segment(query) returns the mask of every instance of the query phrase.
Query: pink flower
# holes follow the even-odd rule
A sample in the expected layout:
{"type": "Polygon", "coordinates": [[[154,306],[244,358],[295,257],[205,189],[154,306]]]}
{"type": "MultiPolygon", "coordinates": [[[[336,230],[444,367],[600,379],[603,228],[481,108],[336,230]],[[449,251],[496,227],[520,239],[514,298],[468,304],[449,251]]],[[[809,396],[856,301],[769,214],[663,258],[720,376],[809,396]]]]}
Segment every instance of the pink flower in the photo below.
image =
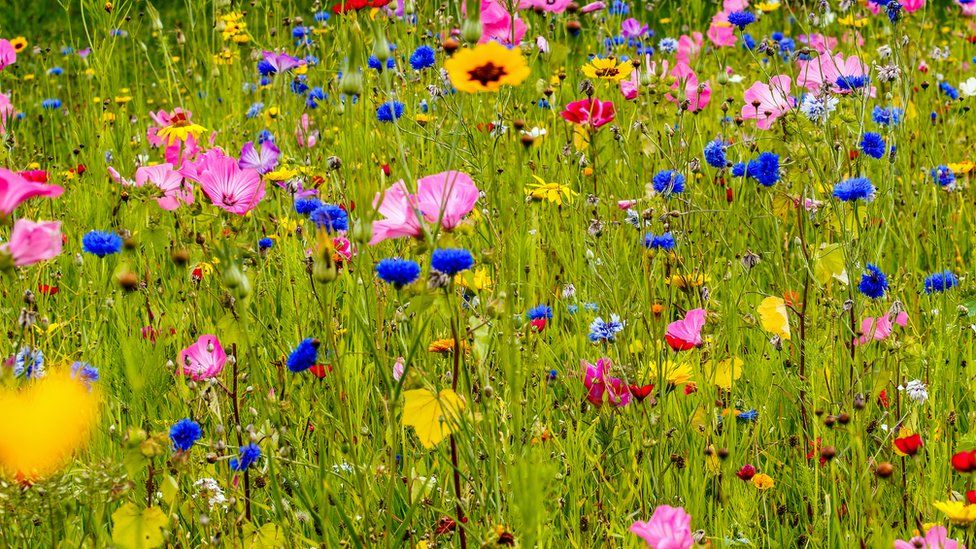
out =
{"type": "Polygon", "coordinates": [[[60,230],[60,222],[56,221],[48,222],[36,222],[24,219],[18,219],[14,224],[9,242],[0,248],[11,255],[15,266],[26,266],[53,258],[60,254],[62,250],[62,236],[60,230]]]}
{"type": "Polygon", "coordinates": [[[0,70],[15,63],[17,57],[15,49],[7,39],[0,39],[0,70]]]}
{"type": "MultiPolygon", "coordinates": [[[[827,51],[810,60],[798,60],[799,72],[796,82],[798,86],[804,87],[811,91],[816,92],[827,90],[841,94],[849,94],[855,92],[850,85],[840,86],[841,83],[866,76],[868,68],[856,55],[844,58],[843,54],[836,54],[832,55],[827,51]]],[[[872,87],[867,91],[872,98],[876,93],[876,89],[872,87]]]]}
{"type": "Polygon", "coordinates": [[[703,309],[692,309],[687,312],[685,318],[671,323],[667,327],[665,338],[670,347],[676,351],[682,351],[692,349],[702,345],[701,331],[705,323],[706,311],[703,309]]]}
{"type": "Polygon", "coordinates": [[[674,90],[683,89],[683,98],[676,97],[666,93],[666,99],[676,104],[686,98],[689,102],[688,109],[693,112],[702,110],[710,102],[711,90],[707,82],[700,84],[694,71],[686,63],[678,63],[671,71],[671,75],[678,80],[670,87],[674,90]]]}
{"type": "Polygon", "coordinates": [[[924,538],[917,536],[908,541],[898,540],[894,541],[894,549],[965,549],[965,545],[958,541],[949,538],[947,530],[944,526],[937,525],[930,527],[926,533],[924,538]]]}
{"type": "Polygon", "coordinates": [[[824,36],[826,35],[814,33],[815,34],[804,35],[800,35],[797,37],[801,43],[804,43],[808,45],[819,53],[822,53],[833,50],[837,46],[838,42],[837,38],[824,36]]]}
{"type": "MultiPolygon", "coordinates": [[[[873,340],[881,341],[887,338],[891,333],[893,327],[892,314],[887,314],[880,317],[868,317],[863,320],[861,324],[861,335],[856,342],[857,345],[863,345],[873,340]]],[[[904,327],[907,326],[908,316],[906,312],[903,311],[894,316],[894,324],[904,327]]]]}
{"type": "Polygon", "coordinates": [[[632,524],[630,531],[643,539],[652,549],[688,549],[694,545],[690,528],[691,516],[681,507],[676,508],[665,505],[661,505],[655,509],[649,521],[645,522],[637,521],[632,524]]]}
{"type": "Polygon", "coordinates": [[[572,123],[590,127],[595,129],[612,121],[615,116],[615,112],[613,103],[609,101],[601,101],[597,99],[591,98],[569,103],[561,114],[564,119],[572,123]]]}
{"type": "Polygon", "coordinates": [[[395,362],[392,370],[392,374],[395,381],[400,381],[405,372],[405,360],[402,356],[397,358],[395,362]]]}
{"type": "Polygon", "coordinates": [[[307,113],[303,113],[300,119],[299,125],[296,129],[295,134],[296,140],[299,146],[303,148],[313,148],[317,143],[319,136],[318,130],[311,129],[313,125],[307,113]]]}
{"type": "MultiPolygon", "coordinates": [[[[479,190],[467,173],[453,171],[446,171],[421,178],[418,182],[418,191],[416,195],[409,194],[403,181],[397,182],[387,189],[377,210],[385,218],[373,223],[373,236],[369,244],[374,245],[386,239],[405,236],[418,237],[424,233],[420,218],[429,223],[438,224],[446,230],[454,229],[472,209],[479,196],[479,190]]],[[[380,199],[378,194],[374,202],[374,208],[380,199]]]]}
{"type": "Polygon", "coordinates": [[[0,93],[0,135],[5,134],[6,132],[6,126],[7,118],[13,114],[14,110],[13,106],[7,95],[0,93]]]}
{"type": "Polygon", "coordinates": [[[605,2],[599,1],[595,1],[597,2],[592,2],[585,5],[581,8],[581,12],[585,14],[601,10],[605,8],[606,6],[605,2]]]}
{"type": "Polygon", "coordinates": [[[633,70],[629,78],[625,79],[620,82],[620,90],[626,100],[634,100],[639,95],[640,85],[639,81],[640,77],[639,71],[633,70]]]}
{"type": "Polygon", "coordinates": [[[648,32],[648,26],[633,18],[628,18],[621,23],[621,33],[624,38],[638,38],[648,32]]]}
{"type": "Polygon", "coordinates": [[[562,13],[567,9],[572,0],[521,0],[519,7],[519,9],[528,9],[533,8],[540,9],[547,12],[554,13],[562,13]]]}
{"type": "Polygon", "coordinates": [[[701,49],[703,41],[703,35],[699,32],[694,32],[690,35],[681,35],[678,40],[678,46],[676,56],[676,61],[690,64],[691,59],[698,54],[701,49]]]}
{"type": "Polygon", "coordinates": [[[227,356],[218,339],[215,335],[206,334],[201,336],[194,344],[182,350],[179,356],[179,365],[181,366],[183,375],[189,377],[193,380],[200,381],[215,377],[220,374],[227,360],[227,356]]]}
{"type": "Polygon", "coordinates": [[[148,182],[160,189],[163,196],[156,198],[158,205],[165,210],[175,210],[182,204],[191,204],[195,201],[192,188],[184,183],[183,175],[174,170],[171,164],[166,163],[149,167],[140,167],[136,169],[134,185],[141,188],[148,182]]]}
{"type": "Polygon", "coordinates": [[[610,358],[599,358],[596,365],[582,360],[581,365],[584,369],[584,385],[588,391],[587,398],[596,407],[602,406],[605,400],[614,406],[623,407],[630,403],[632,396],[627,385],[622,379],[608,376],[612,365],[610,358]]]}
{"type": "Polygon", "coordinates": [[[736,11],[743,11],[747,9],[749,5],[749,0],[723,0],[723,12],[730,13],[736,11]]]}
{"type": "Polygon", "coordinates": [[[526,24],[515,14],[514,18],[507,10],[503,3],[498,0],[482,0],[481,9],[482,36],[479,43],[485,43],[493,40],[506,45],[516,45],[520,43],[527,29],[526,24]]]}
{"type": "Polygon", "coordinates": [[[33,197],[56,197],[61,195],[65,189],[56,185],[48,185],[29,181],[19,174],[0,168],[0,215],[9,215],[20,204],[33,197]]]}
{"type": "Polygon", "coordinates": [[[201,160],[197,168],[198,174],[194,179],[200,184],[203,191],[215,205],[231,213],[243,215],[254,209],[265,195],[265,185],[257,171],[250,169],[243,169],[239,167],[238,160],[228,156],[218,149],[211,149],[201,160]]]}
{"type": "Polygon", "coordinates": [[[735,45],[737,38],[734,32],[734,27],[728,21],[728,12],[723,11],[713,17],[711,24],[706,32],[706,35],[712,43],[718,47],[731,47],[735,45]]]}
{"type": "Polygon", "coordinates": [[[248,142],[243,146],[239,162],[239,166],[243,169],[252,169],[256,170],[263,175],[273,170],[276,166],[281,152],[272,140],[265,140],[260,144],[260,148],[256,148],[253,142],[248,142]]]}
{"type": "Polygon", "coordinates": [[[456,171],[446,171],[421,178],[418,182],[417,204],[426,221],[430,223],[440,223],[443,228],[449,230],[454,228],[473,208],[479,196],[479,190],[469,175],[465,173],[456,171]]]}
{"type": "Polygon", "coordinates": [[[741,118],[746,119],[756,119],[758,128],[763,129],[769,129],[774,121],[795,106],[795,99],[789,96],[791,85],[791,78],[786,74],[772,77],[768,85],[757,80],[744,94],[744,104],[741,110],[741,118]]]}
{"type": "Polygon", "coordinates": [[[956,0],[956,4],[960,6],[962,14],[965,16],[976,16],[976,2],[967,2],[965,3],[961,0],[956,0]]]}

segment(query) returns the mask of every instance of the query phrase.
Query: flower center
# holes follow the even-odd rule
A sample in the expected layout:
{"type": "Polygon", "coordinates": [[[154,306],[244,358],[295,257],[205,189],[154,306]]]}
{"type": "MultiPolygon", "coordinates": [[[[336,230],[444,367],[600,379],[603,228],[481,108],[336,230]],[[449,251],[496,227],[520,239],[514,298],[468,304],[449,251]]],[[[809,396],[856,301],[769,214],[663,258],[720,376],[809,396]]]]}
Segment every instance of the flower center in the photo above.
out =
{"type": "Polygon", "coordinates": [[[610,67],[600,68],[595,71],[596,77],[605,78],[611,78],[617,76],[619,72],[618,68],[614,66],[615,67],[610,67]]]}
{"type": "Polygon", "coordinates": [[[491,62],[487,62],[486,64],[477,67],[468,72],[470,79],[479,82],[482,86],[486,86],[491,82],[497,82],[504,76],[507,74],[506,69],[491,62]]]}

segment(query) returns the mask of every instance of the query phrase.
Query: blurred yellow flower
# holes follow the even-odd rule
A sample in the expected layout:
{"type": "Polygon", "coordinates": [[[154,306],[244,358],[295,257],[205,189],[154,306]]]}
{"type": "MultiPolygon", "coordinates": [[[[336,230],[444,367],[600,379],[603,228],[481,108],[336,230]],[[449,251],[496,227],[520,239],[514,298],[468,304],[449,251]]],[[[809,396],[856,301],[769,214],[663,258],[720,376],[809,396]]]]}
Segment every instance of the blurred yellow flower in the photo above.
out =
{"type": "Polygon", "coordinates": [[[528,184],[526,192],[531,199],[537,201],[546,201],[559,205],[563,205],[564,196],[568,202],[576,193],[568,186],[557,183],[547,183],[541,178],[533,174],[532,177],[538,182],[528,184]]]}
{"type": "Polygon", "coordinates": [[[752,483],[760,490],[767,490],[771,489],[775,486],[775,482],[771,476],[761,473],[755,475],[752,479],[752,483]]]}
{"type": "Polygon", "coordinates": [[[618,62],[616,58],[610,57],[608,58],[594,58],[587,64],[582,67],[582,71],[586,77],[619,82],[629,77],[634,68],[632,64],[628,62],[618,62]]]}
{"type": "Polygon", "coordinates": [[[933,506],[946,514],[950,521],[958,525],[968,525],[976,521],[976,505],[966,503],[959,501],[946,501],[944,502],[934,502],[933,506]]]}

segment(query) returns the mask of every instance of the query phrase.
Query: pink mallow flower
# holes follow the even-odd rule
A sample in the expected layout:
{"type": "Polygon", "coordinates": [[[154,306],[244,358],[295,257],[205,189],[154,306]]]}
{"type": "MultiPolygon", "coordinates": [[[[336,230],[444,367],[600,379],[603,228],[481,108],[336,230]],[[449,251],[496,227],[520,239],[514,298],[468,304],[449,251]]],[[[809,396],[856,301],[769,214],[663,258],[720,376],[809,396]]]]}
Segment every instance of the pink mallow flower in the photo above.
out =
{"type": "Polygon", "coordinates": [[[13,106],[8,96],[0,92],[0,135],[6,134],[6,126],[7,120],[14,112],[13,106]]]}
{"type": "Polygon", "coordinates": [[[527,25],[518,17],[517,12],[513,15],[509,13],[504,3],[499,0],[482,0],[481,10],[482,36],[479,43],[485,43],[493,40],[506,45],[516,45],[520,43],[527,30],[527,25]]]}
{"type": "Polygon", "coordinates": [[[690,549],[695,543],[690,528],[691,516],[681,507],[677,508],[662,504],[655,509],[649,521],[635,521],[629,530],[644,540],[648,546],[654,549],[690,549]]]}
{"type": "Polygon", "coordinates": [[[12,257],[13,265],[19,267],[33,264],[53,258],[61,253],[63,243],[60,228],[61,224],[57,221],[45,222],[36,222],[24,219],[18,219],[14,224],[11,233],[10,241],[0,246],[0,253],[7,253],[12,257]]]}
{"type": "Polygon", "coordinates": [[[894,541],[894,549],[965,549],[965,545],[958,541],[949,538],[947,529],[943,526],[937,525],[929,528],[924,537],[917,536],[908,541],[898,540],[894,541]]]}
{"type": "Polygon", "coordinates": [[[182,369],[183,375],[189,377],[193,380],[200,381],[216,377],[222,370],[227,360],[227,356],[216,335],[206,334],[201,336],[194,344],[182,350],[179,356],[179,365],[182,369]]]}
{"type": "Polygon", "coordinates": [[[110,175],[121,184],[142,187],[148,183],[159,189],[160,196],[156,198],[158,205],[164,210],[175,210],[183,204],[191,204],[195,201],[192,188],[184,182],[182,174],[174,170],[171,164],[166,163],[153,166],[137,168],[134,181],[122,178],[114,168],[109,168],[110,175]]]}
{"type": "Polygon", "coordinates": [[[795,99],[790,97],[791,81],[790,77],[784,74],[772,77],[768,84],[757,81],[744,93],[744,104],[741,110],[741,118],[746,119],[756,119],[758,128],[763,129],[768,129],[776,119],[785,114],[795,106],[795,99]]]}
{"type": "Polygon", "coordinates": [[[594,129],[598,128],[610,122],[614,119],[615,115],[614,104],[610,101],[601,101],[594,98],[589,98],[569,103],[561,114],[562,118],[572,123],[583,126],[588,126],[594,129]]]}
{"type": "MultiPolygon", "coordinates": [[[[804,87],[813,92],[824,90],[840,94],[848,94],[852,93],[866,82],[868,67],[855,55],[845,58],[843,54],[832,54],[828,52],[820,53],[815,59],[798,61],[799,71],[796,82],[798,86],[804,87]]],[[[872,98],[876,93],[876,88],[870,86],[868,93],[872,98]]]]}
{"type": "Polygon", "coordinates": [[[373,234],[370,244],[374,245],[387,239],[407,236],[412,237],[420,237],[424,232],[421,220],[438,225],[447,230],[454,229],[473,208],[479,196],[479,190],[468,174],[456,171],[446,171],[421,178],[418,182],[418,194],[410,194],[402,180],[395,183],[385,191],[381,201],[378,193],[373,204],[384,218],[373,223],[373,234]]]}
{"type": "Polygon", "coordinates": [[[0,167],[0,216],[11,214],[16,207],[28,199],[35,197],[56,197],[61,195],[65,189],[56,185],[49,185],[30,181],[19,174],[0,167]]]}
{"type": "Polygon", "coordinates": [[[198,174],[194,178],[214,205],[233,214],[244,215],[256,207],[265,195],[266,190],[264,181],[256,170],[240,168],[238,160],[225,154],[218,149],[211,149],[195,167],[198,174]]]}
{"type": "Polygon", "coordinates": [[[895,324],[903,327],[907,326],[908,316],[906,312],[902,311],[896,315],[888,314],[878,317],[868,317],[862,320],[861,327],[861,335],[856,342],[857,345],[863,345],[873,340],[877,341],[881,341],[885,339],[890,335],[895,324]]]}

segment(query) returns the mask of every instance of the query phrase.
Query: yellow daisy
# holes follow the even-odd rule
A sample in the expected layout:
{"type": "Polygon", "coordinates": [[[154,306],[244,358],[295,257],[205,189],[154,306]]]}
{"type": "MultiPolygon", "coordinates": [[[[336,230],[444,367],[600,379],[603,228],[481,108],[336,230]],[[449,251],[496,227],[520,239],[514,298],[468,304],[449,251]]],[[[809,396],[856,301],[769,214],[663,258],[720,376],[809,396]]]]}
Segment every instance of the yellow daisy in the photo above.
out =
{"type": "Polygon", "coordinates": [[[519,49],[509,49],[496,42],[488,42],[468,49],[460,50],[445,62],[444,66],[454,87],[461,91],[471,93],[486,91],[493,92],[505,85],[519,86],[531,73],[519,49]]]}
{"type": "Polygon", "coordinates": [[[558,205],[562,205],[564,198],[568,201],[576,194],[570,187],[557,183],[547,183],[542,179],[532,173],[532,177],[538,181],[538,183],[530,183],[525,191],[531,199],[537,201],[541,201],[545,200],[558,205]]]}
{"type": "Polygon", "coordinates": [[[618,82],[628,78],[633,70],[633,64],[626,62],[619,62],[614,58],[594,58],[587,64],[582,67],[582,71],[587,77],[618,82]]]}

